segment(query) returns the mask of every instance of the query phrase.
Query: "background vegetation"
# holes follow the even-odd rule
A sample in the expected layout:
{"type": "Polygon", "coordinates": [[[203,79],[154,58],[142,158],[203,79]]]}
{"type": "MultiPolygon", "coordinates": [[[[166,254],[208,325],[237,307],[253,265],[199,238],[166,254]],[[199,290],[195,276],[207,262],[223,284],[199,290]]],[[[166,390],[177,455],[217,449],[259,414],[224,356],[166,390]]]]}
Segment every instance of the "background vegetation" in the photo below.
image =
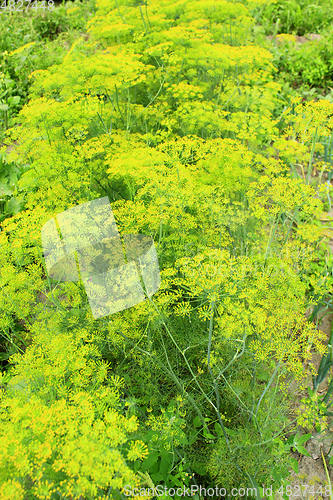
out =
{"type": "Polygon", "coordinates": [[[312,431],[323,432],[329,424],[332,386],[320,396],[317,389],[324,377],[331,377],[331,351],[325,347],[325,335],[317,328],[319,315],[331,310],[333,277],[332,255],[327,244],[332,235],[332,130],[330,22],[333,12],[329,2],[192,0],[141,2],[128,0],[67,1],[53,10],[31,9],[23,14],[6,10],[1,15],[0,103],[2,144],[0,155],[1,222],[0,243],[1,440],[0,467],[0,500],[125,498],[124,487],[185,486],[256,487],[261,499],[263,483],[283,492],[291,469],[299,467],[289,450],[305,451],[303,445],[312,431]],[[160,289],[152,298],[111,316],[93,319],[82,282],[57,282],[48,275],[43,255],[40,230],[49,219],[73,206],[108,195],[120,232],[151,235],[157,249],[162,281],[160,289]],[[297,411],[292,407],[289,386],[293,381],[310,392],[297,411]],[[313,351],[323,357],[318,373],[310,361],[313,351]],[[298,37],[312,34],[321,36],[300,45],[298,37]]]}

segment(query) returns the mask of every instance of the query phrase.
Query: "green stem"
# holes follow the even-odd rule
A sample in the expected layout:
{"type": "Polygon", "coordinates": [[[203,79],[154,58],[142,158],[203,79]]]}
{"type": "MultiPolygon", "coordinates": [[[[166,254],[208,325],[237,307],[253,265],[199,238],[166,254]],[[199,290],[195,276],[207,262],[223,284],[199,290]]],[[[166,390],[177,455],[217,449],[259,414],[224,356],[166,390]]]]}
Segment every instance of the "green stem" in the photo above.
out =
{"type": "Polygon", "coordinates": [[[116,102],[119,113],[124,126],[125,126],[125,121],[122,113],[119,106],[118,91],[118,89],[116,85],[115,84],[116,92],[116,102]]]}
{"type": "Polygon", "coordinates": [[[233,358],[231,360],[227,365],[218,375],[215,380],[217,381],[230,366],[234,363],[236,359],[240,358],[244,353],[245,352],[245,348],[246,332],[244,332],[243,338],[242,343],[243,341],[243,345],[242,350],[240,354],[238,354],[239,350],[238,348],[237,351],[233,358]]]}
{"type": "Polygon", "coordinates": [[[316,142],[317,136],[318,126],[316,127],[315,136],[313,142],[311,151],[309,164],[308,167],[308,171],[306,179],[306,183],[308,183],[311,175],[312,169],[312,164],[316,142]]]}
{"type": "Polygon", "coordinates": [[[268,383],[259,400],[256,408],[255,415],[256,417],[257,415],[257,413],[262,400],[270,387],[274,379],[276,374],[278,371],[282,363],[280,359],[268,383]]]}
{"type": "Polygon", "coordinates": [[[295,216],[298,210],[298,206],[295,212],[291,218],[290,224],[287,231],[287,234],[284,241],[283,247],[284,247],[288,239],[292,226],[293,223],[295,219],[295,216]]]}
{"type": "Polygon", "coordinates": [[[212,340],[213,322],[215,302],[213,300],[210,305],[211,311],[209,327],[208,345],[207,352],[207,367],[212,379],[215,392],[216,396],[216,412],[220,425],[222,429],[225,440],[230,451],[231,451],[231,448],[228,436],[221,417],[220,412],[220,398],[219,391],[217,386],[216,379],[214,379],[214,376],[210,366],[210,359],[212,340]]]}
{"type": "MultiPolygon", "coordinates": [[[[173,372],[173,371],[168,369],[157,357],[149,352],[144,350],[140,348],[136,345],[133,347],[140,352],[148,356],[165,371],[174,382],[175,384],[181,392],[183,396],[185,396],[196,411],[205,429],[208,431],[207,424],[202,413],[195,402],[191,395],[187,393],[187,392],[180,382],[179,380],[173,372]]],[[[126,340],[133,344],[132,340],[127,337],[118,330],[118,333],[126,340]]]]}
{"type": "Polygon", "coordinates": [[[280,217],[279,215],[276,219],[276,220],[272,226],[270,232],[269,240],[267,246],[265,254],[265,264],[267,263],[267,259],[270,249],[273,239],[275,233],[280,217]]]}
{"type": "Polygon", "coordinates": [[[162,84],[161,82],[160,87],[158,91],[151,101],[147,104],[138,116],[137,119],[139,119],[142,114],[146,109],[147,107],[153,103],[158,96],[162,89],[167,75],[163,78],[162,84]]]}
{"type": "Polygon", "coordinates": [[[127,24],[125,19],[123,17],[121,13],[119,8],[118,1],[116,0],[116,7],[118,11],[120,17],[124,24],[127,24]]]}
{"type": "MultiPolygon", "coordinates": [[[[49,145],[51,145],[51,141],[48,128],[46,124],[44,115],[42,115],[43,121],[47,135],[48,139],[49,145]]],[[[66,139],[68,138],[66,137],[65,132],[64,134],[66,139]]],[[[63,133],[64,131],[64,130],[63,128],[63,133]]]]}
{"type": "Polygon", "coordinates": [[[321,448],[321,453],[324,465],[326,475],[329,487],[330,500],[333,500],[332,487],[332,486],[329,474],[327,468],[326,462],[321,448]]]}
{"type": "Polygon", "coordinates": [[[144,27],[147,33],[148,33],[148,31],[146,23],[144,19],[143,13],[142,12],[141,5],[140,3],[139,7],[141,15],[143,21],[144,27]]]}
{"type": "Polygon", "coordinates": [[[147,0],[145,3],[145,7],[146,15],[148,22],[148,23],[151,28],[151,24],[148,16],[147,4],[147,0]]]}

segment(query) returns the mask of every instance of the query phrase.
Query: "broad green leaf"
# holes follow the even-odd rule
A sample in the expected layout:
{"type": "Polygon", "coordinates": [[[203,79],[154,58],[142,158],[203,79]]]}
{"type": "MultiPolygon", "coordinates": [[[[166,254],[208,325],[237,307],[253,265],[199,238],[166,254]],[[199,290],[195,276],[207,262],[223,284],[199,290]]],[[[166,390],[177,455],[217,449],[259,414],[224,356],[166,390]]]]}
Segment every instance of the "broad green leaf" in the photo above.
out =
{"type": "Polygon", "coordinates": [[[8,99],[9,104],[14,105],[18,104],[20,101],[20,96],[13,96],[9,98],[8,99]]]}
{"type": "Polygon", "coordinates": [[[0,187],[0,197],[7,196],[13,195],[12,194],[12,190],[9,186],[8,184],[1,184],[0,187]]]}
{"type": "Polygon", "coordinates": [[[163,458],[161,458],[160,467],[159,469],[161,474],[162,474],[164,479],[166,479],[167,478],[170,465],[170,462],[166,460],[163,458]]]}
{"type": "Polygon", "coordinates": [[[214,426],[216,432],[218,436],[223,436],[223,432],[221,427],[219,423],[216,422],[214,426]]]}
{"type": "Polygon", "coordinates": [[[144,460],[142,464],[142,467],[144,471],[149,470],[151,470],[153,465],[158,461],[159,457],[159,456],[158,452],[150,452],[148,457],[145,459],[144,460]]]}
{"type": "Polygon", "coordinates": [[[193,421],[193,426],[196,427],[196,428],[201,426],[202,424],[201,425],[201,420],[199,416],[196,416],[193,421]]]}
{"type": "Polygon", "coordinates": [[[311,456],[309,452],[302,446],[300,445],[296,445],[296,448],[298,452],[304,455],[309,457],[311,456]]]}
{"type": "Polygon", "coordinates": [[[312,436],[312,435],[313,434],[310,433],[306,434],[302,436],[301,436],[297,439],[297,443],[295,440],[295,444],[301,444],[301,445],[308,441],[312,436]]]}
{"type": "Polygon", "coordinates": [[[299,467],[298,462],[295,458],[291,458],[290,461],[291,461],[292,467],[295,473],[299,473],[299,467]]]}
{"type": "Polygon", "coordinates": [[[313,397],[314,393],[309,386],[308,388],[307,386],[308,393],[311,398],[313,397]]]}
{"type": "Polygon", "coordinates": [[[7,209],[10,214],[15,215],[21,211],[22,207],[22,203],[18,201],[15,197],[14,197],[10,199],[7,204],[7,209]]]}
{"type": "Polygon", "coordinates": [[[169,463],[170,465],[173,461],[173,453],[169,451],[168,451],[162,449],[160,453],[162,459],[169,463]]]}

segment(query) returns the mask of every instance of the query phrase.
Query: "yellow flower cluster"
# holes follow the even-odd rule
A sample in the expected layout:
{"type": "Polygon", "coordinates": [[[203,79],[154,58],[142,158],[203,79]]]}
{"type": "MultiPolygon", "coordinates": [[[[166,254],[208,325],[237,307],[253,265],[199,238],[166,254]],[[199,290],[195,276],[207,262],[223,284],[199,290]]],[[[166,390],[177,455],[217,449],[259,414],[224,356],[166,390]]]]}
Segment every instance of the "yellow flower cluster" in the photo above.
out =
{"type": "Polygon", "coordinates": [[[28,348],[24,356],[16,356],[16,368],[6,392],[2,395],[1,432],[2,451],[0,461],[1,499],[25,499],[24,486],[27,477],[31,483],[30,491],[37,499],[51,499],[59,488],[66,495],[85,495],[96,498],[105,498],[104,493],[110,487],[120,488],[127,484],[136,484],[138,480],[127,462],[144,458],[147,454],[146,446],[139,440],[131,440],[131,434],[137,430],[138,424],[136,417],[127,418],[117,412],[118,390],[102,386],[108,374],[105,365],[92,360],[99,354],[93,345],[80,346],[79,338],[85,338],[86,333],[77,331],[78,337],[42,331],[36,324],[35,343],[28,348]],[[125,449],[127,442],[129,446],[126,457],[125,449]]]}
{"type": "MultiPolygon", "coordinates": [[[[9,155],[25,172],[18,181],[18,192],[24,197],[25,210],[3,222],[0,237],[0,333],[10,347],[16,334],[26,351],[10,358],[15,366],[7,392],[1,393],[0,432],[3,448],[0,460],[1,499],[15,500],[30,497],[53,500],[57,490],[64,498],[106,498],[109,490],[140,482],[136,472],[138,460],[156,461],[174,456],[177,446],[187,444],[185,410],[172,406],[157,416],[155,409],[170,401],[170,377],[182,391],[184,401],[199,393],[202,407],[207,402],[196,383],[198,377],[212,394],[207,364],[207,324],[211,346],[210,367],[220,383],[224,368],[242,352],[253,362],[272,363],[277,360],[298,378],[302,375],[302,361],[307,360],[312,346],[321,354],[323,335],[303,318],[308,305],[304,275],[319,296],[329,279],[309,273],[309,264],[324,232],[317,219],[324,210],[322,199],[331,193],[329,185],[319,191],[306,178],[305,165],[311,163],[314,153],[324,151],[315,138],[331,136],[333,109],[328,100],[304,105],[296,98],[278,119],[273,117],[281,88],[275,81],[271,52],[254,45],[243,45],[255,20],[250,14],[253,1],[204,0],[184,2],[158,0],[146,5],[138,2],[97,0],[97,11],[88,24],[90,36],[78,38],[60,64],[33,73],[30,100],[17,117],[19,125],[8,132],[17,146],[9,155]],[[155,240],[162,280],[161,287],[151,300],[96,322],[91,315],[82,283],[57,283],[47,275],[39,234],[45,222],[67,208],[108,195],[120,234],[148,234],[155,240]],[[140,404],[148,408],[147,424],[141,424],[134,413],[140,404]],[[278,130],[283,120],[287,126],[282,136],[278,130]],[[124,385],[130,393],[124,404],[124,385]]],[[[225,378],[223,410],[230,416],[245,389],[249,369],[235,370],[236,383],[225,378]]],[[[317,164],[323,175],[329,164],[323,162],[317,164]]],[[[31,43],[11,54],[30,49],[31,43]]],[[[221,417],[232,426],[233,418],[221,417]]],[[[251,438],[244,432],[245,444],[251,438]]]]}

